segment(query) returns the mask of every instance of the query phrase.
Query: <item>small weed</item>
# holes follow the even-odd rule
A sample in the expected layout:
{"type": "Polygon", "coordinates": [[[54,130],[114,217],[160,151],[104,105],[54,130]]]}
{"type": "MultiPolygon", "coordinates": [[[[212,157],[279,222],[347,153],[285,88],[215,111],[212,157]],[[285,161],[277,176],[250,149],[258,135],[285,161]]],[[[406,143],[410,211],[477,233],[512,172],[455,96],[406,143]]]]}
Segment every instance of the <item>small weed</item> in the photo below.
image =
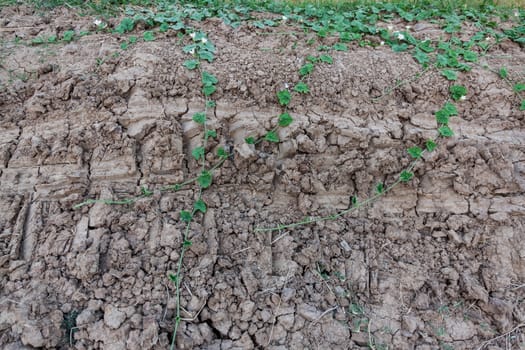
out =
{"type": "Polygon", "coordinates": [[[73,334],[78,331],[76,323],[76,319],[79,314],[79,312],[75,310],[73,310],[68,313],[64,314],[63,318],[62,323],[61,325],[65,332],[65,337],[71,346],[74,342],[73,334]]]}

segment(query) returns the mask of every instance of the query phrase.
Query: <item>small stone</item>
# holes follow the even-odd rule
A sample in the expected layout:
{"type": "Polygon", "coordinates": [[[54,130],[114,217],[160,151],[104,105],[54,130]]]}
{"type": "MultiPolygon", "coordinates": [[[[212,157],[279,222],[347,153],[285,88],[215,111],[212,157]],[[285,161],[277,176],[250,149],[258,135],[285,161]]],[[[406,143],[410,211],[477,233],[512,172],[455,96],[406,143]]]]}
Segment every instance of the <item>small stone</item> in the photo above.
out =
{"type": "Polygon", "coordinates": [[[446,331],[454,341],[467,340],[473,338],[477,332],[475,326],[471,321],[467,320],[459,319],[460,318],[447,317],[445,319],[446,331]]]}
{"type": "Polygon", "coordinates": [[[91,323],[95,321],[95,316],[91,310],[87,309],[85,309],[77,316],[76,321],[76,325],[79,326],[91,323]]]}
{"type": "Polygon", "coordinates": [[[21,337],[21,340],[24,345],[29,345],[35,347],[43,347],[44,345],[44,338],[40,330],[35,325],[29,324],[25,324],[23,330],[21,337]]]}
{"type": "Polygon", "coordinates": [[[413,333],[414,333],[417,328],[417,325],[418,321],[416,317],[412,316],[404,316],[402,320],[402,325],[403,329],[412,334],[413,333]]]}
{"type": "Polygon", "coordinates": [[[1,313],[0,311],[0,331],[3,331],[9,328],[14,324],[16,319],[15,317],[15,313],[8,311],[3,311],[3,309],[1,313]]]}
{"type": "Polygon", "coordinates": [[[321,315],[321,312],[316,309],[315,307],[308,304],[302,304],[298,306],[297,313],[305,319],[309,321],[314,321],[318,319],[321,315]]]}
{"type": "Polygon", "coordinates": [[[353,332],[351,338],[351,340],[355,343],[360,346],[368,346],[369,342],[369,339],[368,334],[367,334],[363,332],[353,332]]]}
{"type": "Polygon", "coordinates": [[[425,310],[429,308],[430,302],[429,298],[427,294],[422,293],[418,295],[414,301],[414,305],[417,309],[421,310],[425,310]]]}
{"type": "Polygon", "coordinates": [[[342,323],[336,320],[331,320],[322,325],[322,330],[325,335],[326,339],[328,339],[330,343],[340,345],[347,343],[350,336],[349,328],[342,323]]]}
{"type": "Polygon", "coordinates": [[[291,300],[295,295],[296,294],[296,290],[292,288],[288,288],[287,286],[287,288],[283,288],[281,295],[282,302],[286,303],[287,302],[291,300]]]}
{"type": "Polygon", "coordinates": [[[109,305],[105,308],[104,313],[104,323],[109,327],[113,329],[115,329],[119,328],[126,318],[126,314],[122,311],[115,307],[111,305],[109,305]]]}
{"type": "Polygon", "coordinates": [[[243,301],[240,305],[241,315],[241,320],[247,321],[248,320],[252,317],[255,307],[255,303],[254,302],[250,300],[245,300],[247,301],[243,301]]]}
{"type": "Polygon", "coordinates": [[[260,313],[260,319],[264,322],[268,322],[272,316],[272,314],[267,310],[262,310],[260,313]]]}

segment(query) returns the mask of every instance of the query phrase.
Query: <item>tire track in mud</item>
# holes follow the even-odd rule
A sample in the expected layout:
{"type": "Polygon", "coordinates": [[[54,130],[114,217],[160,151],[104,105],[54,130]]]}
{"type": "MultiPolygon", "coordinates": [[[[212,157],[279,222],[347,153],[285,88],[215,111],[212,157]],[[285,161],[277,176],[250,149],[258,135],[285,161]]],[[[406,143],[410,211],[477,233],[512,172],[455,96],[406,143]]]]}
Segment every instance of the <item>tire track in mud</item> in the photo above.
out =
{"type": "MultiPolygon", "coordinates": [[[[352,304],[363,303],[374,318],[371,331],[378,339],[395,346],[427,344],[423,336],[443,317],[436,309],[463,299],[475,304],[477,313],[463,310],[471,319],[453,313],[444,325],[459,349],[467,349],[487,335],[479,325],[484,322],[502,330],[517,320],[524,305],[510,302],[520,296],[504,288],[525,277],[522,251],[518,249],[523,240],[524,184],[523,116],[505,107],[508,96],[496,97],[491,89],[477,91],[459,106],[461,116],[452,122],[458,134],[417,169],[417,180],[372,205],[335,222],[329,222],[276,234],[256,235],[254,227],[301,219],[304,215],[323,214],[347,207],[353,194],[366,198],[379,179],[392,178],[406,165],[405,147],[423,141],[435,130],[433,112],[446,99],[447,85],[435,75],[429,75],[373,105],[369,98],[397,78],[417,71],[417,65],[387,51],[358,49],[334,55],[335,64],[311,78],[312,96],[292,106],[295,123],[280,132],[280,146],[263,145],[255,151],[243,143],[244,138],[270,128],[278,110],[273,92],[295,72],[298,58],[258,52],[258,45],[288,46],[285,41],[250,41],[252,34],[241,31],[228,42],[229,29],[213,31],[221,53],[212,69],[221,83],[211,125],[217,130],[219,143],[232,139],[236,156],[217,172],[214,186],[204,194],[210,210],[192,226],[193,244],[185,261],[183,300],[186,318],[198,317],[182,326],[181,346],[200,348],[232,344],[245,349],[275,343],[298,349],[315,343],[336,349],[349,345],[366,346],[366,340],[350,328],[357,317],[346,311],[352,304]],[[395,334],[382,333],[383,327],[391,327],[395,334]]],[[[31,312],[14,303],[0,303],[0,312],[16,316],[0,322],[0,344],[30,343],[27,337],[35,332],[43,347],[54,348],[60,341],[60,330],[45,330],[45,321],[80,311],[77,347],[137,346],[141,338],[146,349],[167,344],[174,304],[166,295],[167,273],[174,270],[182,237],[178,212],[191,205],[192,189],[140,201],[131,208],[96,205],[75,212],[70,207],[87,197],[111,198],[136,193],[140,185],[164,185],[185,179],[199,167],[191,160],[191,150],[199,141],[199,130],[190,119],[203,103],[196,95],[195,76],[183,70],[171,70],[185,59],[166,41],[134,46],[124,59],[109,63],[91,76],[96,42],[89,42],[68,60],[64,57],[64,70],[30,82],[36,91],[21,101],[0,105],[0,113],[18,118],[15,128],[8,118],[0,122],[0,148],[5,155],[0,180],[0,259],[1,297],[29,303],[31,312]]],[[[466,84],[473,90],[485,72],[475,69],[466,84]]],[[[513,64],[519,66],[523,52],[517,51],[513,64]]],[[[299,43],[298,51],[313,51],[299,43]]]]}

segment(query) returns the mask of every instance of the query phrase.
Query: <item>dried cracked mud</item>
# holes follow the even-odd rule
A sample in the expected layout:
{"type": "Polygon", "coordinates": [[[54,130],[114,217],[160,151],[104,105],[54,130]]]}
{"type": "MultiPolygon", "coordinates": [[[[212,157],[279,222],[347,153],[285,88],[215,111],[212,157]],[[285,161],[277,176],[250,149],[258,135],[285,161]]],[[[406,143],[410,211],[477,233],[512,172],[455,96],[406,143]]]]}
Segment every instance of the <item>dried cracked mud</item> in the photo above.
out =
{"type": "MultiPolygon", "coordinates": [[[[351,46],[349,52],[333,52],[334,65],[319,65],[308,80],[312,94],[292,100],[291,112],[297,121],[280,131],[281,145],[261,144],[254,150],[243,143],[244,137],[270,130],[280,112],[274,92],[298,80],[296,71],[316,48],[306,44],[309,34],[272,35],[283,27],[259,33],[246,25],[233,30],[216,19],[194,24],[207,31],[219,50],[215,62],[204,67],[218,77],[217,106],[209,117],[219,137],[208,146],[210,151],[220,144],[232,145],[236,155],[214,174],[214,185],[203,193],[210,210],[191,225],[192,245],[185,257],[182,290],[183,318],[176,343],[178,349],[369,349],[444,349],[504,349],[506,340],[519,348],[525,341],[520,330],[490,343],[483,343],[525,322],[525,114],[516,107],[520,100],[497,74],[482,67],[508,67],[509,73],[524,80],[525,50],[515,43],[503,42],[457,82],[468,87],[468,99],[458,104],[459,115],[450,123],[457,135],[443,142],[415,168],[415,180],[399,187],[379,201],[341,219],[274,233],[258,233],[255,229],[348,208],[351,196],[367,197],[379,180],[391,181],[410,162],[405,150],[435,134],[434,112],[447,100],[449,83],[435,70],[383,96],[398,80],[413,76],[422,69],[408,54],[393,53],[390,48],[351,46]]],[[[93,34],[68,44],[39,47],[3,44],[0,99],[0,343],[1,349],[167,349],[172,334],[175,306],[174,289],[167,276],[176,269],[184,225],[179,219],[179,211],[190,207],[199,189],[193,188],[174,193],[157,193],[130,206],[92,205],[75,210],[71,207],[88,198],[119,198],[139,193],[142,184],[154,189],[195,176],[199,168],[191,156],[191,149],[201,141],[200,129],[190,118],[203,107],[198,74],[184,69],[180,38],[167,34],[121,51],[119,38],[109,34],[93,34]],[[10,79],[8,72],[26,73],[27,79],[10,79]]],[[[91,21],[61,10],[43,17],[24,7],[2,9],[5,27],[28,37],[67,28],[89,29],[91,21]]],[[[428,24],[413,35],[434,36],[441,33],[428,24]]],[[[0,31],[3,40],[13,39],[14,31],[0,31]]]]}

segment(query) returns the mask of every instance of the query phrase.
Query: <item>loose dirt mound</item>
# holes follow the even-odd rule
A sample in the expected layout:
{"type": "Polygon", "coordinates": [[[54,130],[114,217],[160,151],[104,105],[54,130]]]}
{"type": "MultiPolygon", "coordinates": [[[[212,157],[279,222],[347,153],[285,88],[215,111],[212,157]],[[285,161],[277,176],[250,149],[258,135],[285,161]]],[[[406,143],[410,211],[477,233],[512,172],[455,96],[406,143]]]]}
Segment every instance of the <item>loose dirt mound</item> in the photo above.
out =
{"type": "MultiPolygon", "coordinates": [[[[305,215],[324,215],[349,207],[351,196],[368,197],[378,181],[390,181],[411,162],[405,148],[419,144],[435,134],[435,113],[449,97],[449,83],[433,70],[387,94],[397,81],[413,78],[422,69],[411,57],[382,46],[376,48],[351,46],[348,52],[333,52],[333,65],[320,65],[307,80],[312,94],[295,99],[290,108],[296,122],[280,131],[281,143],[247,147],[243,138],[271,129],[280,110],[274,94],[285,85],[297,83],[297,71],[308,54],[317,54],[316,47],[307,45],[309,35],[291,27],[256,31],[243,25],[235,30],[214,19],[199,24],[217,46],[217,60],[205,68],[217,76],[216,106],[210,123],[218,132],[210,148],[229,143],[237,152],[214,175],[214,185],[203,194],[209,210],[191,226],[193,244],[185,256],[182,289],[183,319],[177,340],[179,349],[248,349],[355,348],[432,349],[446,346],[469,350],[525,321],[525,194],[525,121],[511,89],[499,77],[482,66],[507,67],[512,74],[524,74],[525,51],[516,44],[505,42],[457,81],[468,88],[468,99],[458,104],[459,116],[450,121],[457,135],[445,141],[415,169],[415,180],[398,187],[378,202],[338,220],[272,233],[258,233],[253,229],[301,220],[305,215]]],[[[7,82],[7,69],[29,73],[28,81],[16,80],[2,87],[0,102],[0,345],[5,349],[33,347],[88,349],[167,349],[174,323],[175,298],[168,274],[176,270],[184,227],[178,212],[191,207],[198,189],[158,194],[129,206],[92,205],[73,211],[72,206],[87,198],[116,198],[136,194],[143,184],[153,189],[195,176],[199,169],[190,152],[202,137],[191,116],[203,107],[198,74],[184,69],[180,39],[168,34],[150,43],[138,43],[114,58],[120,43],[116,36],[99,34],[44,49],[28,46],[4,47],[3,82],[7,82]]],[[[1,17],[16,13],[11,22],[34,28],[43,19],[5,8],[1,17]]],[[[51,28],[65,21],[79,21],[66,12],[52,19],[51,28]]],[[[430,24],[414,35],[436,35],[430,24]]]]}

